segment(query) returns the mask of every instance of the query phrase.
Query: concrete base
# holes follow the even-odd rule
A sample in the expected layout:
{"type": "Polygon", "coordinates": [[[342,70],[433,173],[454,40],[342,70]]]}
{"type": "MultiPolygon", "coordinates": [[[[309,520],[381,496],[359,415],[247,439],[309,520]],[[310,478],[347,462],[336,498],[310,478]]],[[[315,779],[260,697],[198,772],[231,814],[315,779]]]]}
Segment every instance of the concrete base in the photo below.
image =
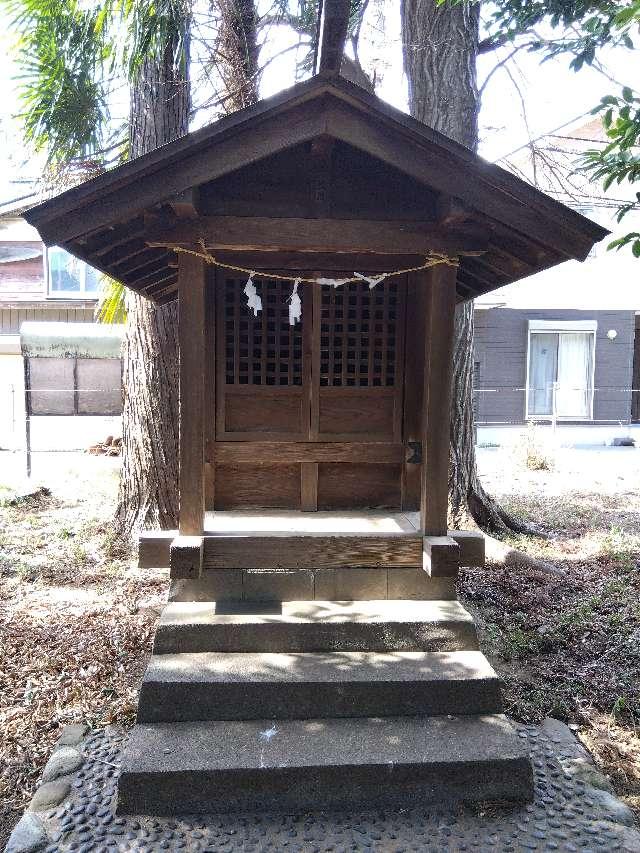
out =
{"type": "Polygon", "coordinates": [[[526,749],[505,717],[497,715],[482,717],[393,717],[362,719],[227,721],[174,724],[139,725],[132,731],[124,754],[119,787],[118,812],[122,814],[140,813],[169,814],[270,809],[280,810],[342,807],[407,804],[426,801],[531,800],[533,796],[533,773],[526,749]]]}
{"type": "Polygon", "coordinates": [[[499,679],[480,651],[446,652],[396,652],[391,653],[371,652],[344,652],[289,654],[252,653],[214,653],[153,655],[142,682],[137,722],[169,722],[205,720],[304,719],[316,715],[323,718],[460,714],[489,714],[502,712],[499,679]]]}
{"type": "Polygon", "coordinates": [[[348,651],[455,651],[474,650],[478,648],[477,632],[471,615],[456,601],[332,601],[286,602],[269,605],[227,605],[210,602],[171,603],[166,606],[157,624],[153,650],[155,654],[187,653],[213,651],[222,652],[265,652],[282,653],[348,651]]]}
{"type": "Polygon", "coordinates": [[[199,579],[173,579],[170,586],[169,601],[245,601],[249,602],[282,601],[403,599],[432,601],[456,599],[455,579],[451,577],[431,578],[419,567],[393,568],[299,569],[287,570],[245,569],[205,569],[199,579]]]}

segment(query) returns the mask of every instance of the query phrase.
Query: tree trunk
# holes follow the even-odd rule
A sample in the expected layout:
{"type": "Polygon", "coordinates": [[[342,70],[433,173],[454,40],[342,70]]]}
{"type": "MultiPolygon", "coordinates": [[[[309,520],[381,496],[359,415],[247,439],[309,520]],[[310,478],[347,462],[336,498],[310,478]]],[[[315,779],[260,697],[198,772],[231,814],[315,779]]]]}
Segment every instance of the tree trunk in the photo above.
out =
{"type": "MultiPolygon", "coordinates": [[[[120,533],[128,536],[135,528],[148,527],[172,528],[178,525],[178,368],[177,303],[160,306],[130,291],[126,291],[127,325],[123,349],[123,462],[116,519],[120,533]]],[[[130,157],[137,157],[188,132],[190,89],[188,78],[188,56],[184,57],[182,68],[175,68],[174,45],[170,43],[159,61],[145,60],[132,86],[130,110],[130,157]]]]}
{"type": "MultiPolygon", "coordinates": [[[[409,86],[409,108],[413,116],[465,146],[475,151],[478,143],[478,117],[480,105],[476,76],[476,63],[478,52],[480,3],[463,2],[455,5],[437,6],[435,0],[402,0],[401,6],[404,66],[409,86]]],[[[508,514],[483,490],[478,477],[475,452],[475,429],[473,411],[473,301],[467,301],[456,309],[450,449],[449,490],[451,525],[457,528],[464,527],[472,519],[482,528],[497,531],[512,529],[522,532],[530,530],[508,514]]]]}
{"type": "Polygon", "coordinates": [[[217,50],[222,59],[218,64],[218,69],[228,95],[223,104],[225,113],[230,113],[249,105],[256,103],[259,97],[258,74],[257,15],[254,0],[214,0],[213,6],[217,8],[219,19],[219,32],[217,42],[217,50]]]}

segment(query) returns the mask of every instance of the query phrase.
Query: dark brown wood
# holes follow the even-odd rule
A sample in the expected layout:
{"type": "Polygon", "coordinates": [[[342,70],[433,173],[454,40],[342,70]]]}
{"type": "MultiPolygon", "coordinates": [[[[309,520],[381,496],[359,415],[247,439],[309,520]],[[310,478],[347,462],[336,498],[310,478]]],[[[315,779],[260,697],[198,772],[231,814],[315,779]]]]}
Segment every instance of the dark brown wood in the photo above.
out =
{"type": "Polygon", "coordinates": [[[327,136],[314,140],[311,147],[311,158],[313,170],[312,180],[313,188],[313,208],[314,216],[320,218],[329,217],[332,206],[332,167],[334,140],[327,136]]]}
{"type": "Polygon", "coordinates": [[[193,255],[181,255],[179,259],[178,282],[179,293],[178,330],[180,353],[180,446],[179,491],[180,496],[179,531],[180,535],[202,535],[204,527],[204,388],[205,366],[205,300],[206,272],[204,262],[193,255]]]}
{"type": "Polygon", "coordinates": [[[318,508],[318,462],[303,462],[301,465],[301,510],[308,512],[315,512],[318,508]]]}
{"type": "Polygon", "coordinates": [[[401,473],[402,469],[400,464],[384,464],[362,463],[357,464],[331,463],[320,463],[318,474],[318,510],[384,509],[399,510],[401,502],[401,473]]]}
{"type": "Polygon", "coordinates": [[[423,455],[421,501],[421,531],[427,536],[445,536],[447,531],[449,446],[449,432],[453,359],[456,268],[440,265],[423,274],[425,286],[428,290],[428,322],[425,340],[425,392],[423,402],[422,428],[423,432],[423,455]]]}
{"type": "Polygon", "coordinates": [[[270,441],[232,442],[218,441],[216,445],[216,460],[218,464],[227,464],[254,463],[257,459],[271,463],[286,461],[293,463],[316,463],[320,462],[343,463],[401,463],[404,457],[404,449],[402,444],[385,443],[353,442],[277,442],[270,441]]]}
{"type": "Polygon", "coordinates": [[[199,187],[190,187],[176,194],[170,201],[170,205],[176,216],[180,219],[193,219],[198,216],[199,204],[199,187]]]}
{"type": "Polygon", "coordinates": [[[259,459],[250,464],[225,464],[216,466],[216,499],[215,508],[220,510],[277,509],[299,509],[301,504],[301,488],[300,465],[282,460],[277,463],[263,463],[259,459]]]}
{"type": "Polygon", "coordinates": [[[404,443],[405,449],[403,471],[403,485],[402,508],[415,511],[420,509],[421,493],[421,464],[417,462],[405,461],[414,456],[415,452],[424,453],[423,442],[424,438],[422,426],[423,400],[423,391],[425,383],[425,343],[427,331],[427,290],[424,273],[412,273],[408,275],[405,335],[404,414],[404,443]]]}
{"type": "Polygon", "coordinates": [[[440,227],[433,222],[318,219],[257,217],[209,216],[191,220],[179,220],[148,230],[146,240],[150,247],[173,245],[197,246],[202,241],[210,250],[247,251],[302,251],[306,252],[351,253],[366,252],[380,254],[426,254],[430,251],[459,254],[477,254],[486,251],[488,244],[488,233],[480,227],[458,230],[440,227]]]}
{"type": "Polygon", "coordinates": [[[205,505],[207,510],[213,510],[215,503],[215,465],[217,460],[216,453],[215,428],[216,414],[216,310],[215,287],[215,271],[210,267],[205,270],[206,278],[205,309],[205,372],[204,405],[205,459],[205,505]]]}
{"type": "Polygon", "coordinates": [[[410,566],[422,566],[423,556],[423,538],[415,534],[402,533],[381,535],[340,535],[336,534],[276,535],[251,534],[244,536],[209,535],[205,537],[204,569],[229,568],[320,568],[410,566]]]}

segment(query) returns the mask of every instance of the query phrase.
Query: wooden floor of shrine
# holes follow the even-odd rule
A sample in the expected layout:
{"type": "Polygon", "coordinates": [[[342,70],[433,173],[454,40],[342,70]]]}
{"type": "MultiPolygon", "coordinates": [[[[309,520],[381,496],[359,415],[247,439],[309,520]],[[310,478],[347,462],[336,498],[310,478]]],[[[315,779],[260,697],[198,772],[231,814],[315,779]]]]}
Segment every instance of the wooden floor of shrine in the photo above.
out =
{"type": "MultiPolygon", "coordinates": [[[[363,511],[341,511],[319,512],[258,510],[252,511],[218,511],[205,513],[205,568],[273,568],[365,566],[393,565],[406,566],[422,565],[423,539],[419,532],[419,512],[363,511]]],[[[139,563],[140,567],[164,567],[169,565],[169,546],[177,531],[145,531],[140,534],[139,563]]]]}
{"type": "Polygon", "coordinates": [[[296,535],[333,534],[371,534],[414,535],[418,533],[419,512],[359,511],[334,511],[316,512],[263,510],[259,511],[218,511],[205,513],[205,534],[226,534],[224,535],[259,533],[263,535],[273,535],[292,534],[296,535]]]}

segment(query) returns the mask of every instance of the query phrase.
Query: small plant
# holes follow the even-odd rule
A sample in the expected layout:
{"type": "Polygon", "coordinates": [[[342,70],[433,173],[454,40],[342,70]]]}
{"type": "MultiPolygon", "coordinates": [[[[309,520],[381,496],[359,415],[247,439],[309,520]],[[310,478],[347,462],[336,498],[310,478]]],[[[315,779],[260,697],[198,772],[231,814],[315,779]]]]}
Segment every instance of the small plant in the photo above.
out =
{"type": "Polygon", "coordinates": [[[618,568],[624,572],[630,572],[635,568],[638,548],[638,542],[637,537],[633,537],[627,534],[623,528],[613,525],[610,529],[609,533],[603,538],[601,549],[602,554],[618,564],[618,568]]]}
{"type": "Polygon", "coordinates": [[[529,421],[526,432],[521,437],[514,447],[514,456],[519,463],[530,470],[536,471],[543,470],[547,471],[553,469],[553,457],[540,438],[539,431],[534,421],[529,421]]]}

